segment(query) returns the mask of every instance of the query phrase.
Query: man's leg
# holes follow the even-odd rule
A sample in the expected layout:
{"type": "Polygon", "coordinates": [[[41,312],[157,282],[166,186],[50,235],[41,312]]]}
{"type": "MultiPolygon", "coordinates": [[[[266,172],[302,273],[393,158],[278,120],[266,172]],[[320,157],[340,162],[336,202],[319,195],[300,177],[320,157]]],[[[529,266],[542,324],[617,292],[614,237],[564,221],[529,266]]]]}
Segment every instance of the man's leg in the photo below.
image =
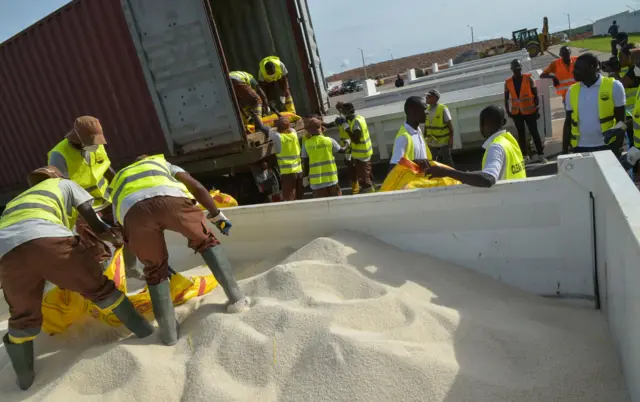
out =
{"type": "Polygon", "coordinates": [[[526,140],[525,122],[521,115],[514,115],[513,120],[517,131],[517,135],[518,143],[522,152],[523,156],[528,156],[528,148],[526,140]]]}
{"type": "Polygon", "coordinates": [[[450,146],[446,145],[440,148],[440,155],[441,155],[443,159],[443,163],[453,168],[455,168],[452,156],[450,146]]]}
{"type": "Polygon", "coordinates": [[[281,177],[282,191],[282,195],[283,201],[292,201],[296,200],[297,182],[297,178],[298,174],[292,173],[282,174],[281,177]]]}
{"type": "Polygon", "coordinates": [[[325,188],[316,189],[312,189],[313,198],[315,199],[322,198],[330,197],[329,188],[327,187],[323,187],[325,188]]]}
{"type": "Polygon", "coordinates": [[[544,145],[542,139],[538,130],[537,120],[535,114],[525,117],[525,121],[532,137],[538,154],[542,158],[544,155],[544,145]]]}
{"type": "Polygon", "coordinates": [[[351,185],[352,189],[352,195],[358,195],[361,189],[359,184],[357,171],[356,164],[356,160],[352,158],[347,161],[347,170],[351,185]]]}
{"type": "Polygon", "coordinates": [[[371,179],[371,161],[362,161],[354,158],[356,172],[359,185],[362,193],[369,193],[374,192],[374,188],[373,183],[371,179]]]}
{"type": "Polygon", "coordinates": [[[300,200],[304,199],[304,193],[305,191],[304,186],[303,175],[302,173],[298,173],[297,175],[296,173],[296,200],[300,200]]]}

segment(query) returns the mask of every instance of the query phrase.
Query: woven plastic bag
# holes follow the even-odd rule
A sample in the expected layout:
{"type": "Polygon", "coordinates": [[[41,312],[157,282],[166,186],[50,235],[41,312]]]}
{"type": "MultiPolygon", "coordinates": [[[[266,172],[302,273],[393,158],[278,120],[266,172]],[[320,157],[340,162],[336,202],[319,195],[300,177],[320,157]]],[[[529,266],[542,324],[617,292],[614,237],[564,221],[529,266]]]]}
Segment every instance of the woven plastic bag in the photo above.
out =
{"type": "MultiPolygon", "coordinates": [[[[228,194],[223,193],[218,190],[210,190],[210,194],[216,206],[221,209],[226,208],[234,207],[238,206],[238,202],[235,198],[228,194]]],[[[204,206],[198,204],[201,210],[205,210],[204,206]]]]}
{"type": "MultiPolygon", "coordinates": [[[[419,166],[413,162],[403,157],[397,165],[388,174],[380,190],[381,192],[385,192],[410,189],[439,187],[457,185],[462,183],[456,180],[447,177],[443,178],[431,178],[425,175],[419,166]]],[[[448,166],[434,161],[429,161],[430,164],[448,168],[448,166]]]]}
{"type": "MultiPolygon", "coordinates": [[[[295,109],[293,109],[293,112],[289,111],[281,112],[280,115],[289,119],[292,124],[297,122],[302,119],[300,116],[295,113],[295,109]]],[[[264,125],[270,127],[274,127],[275,123],[279,117],[275,114],[270,114],[272,115],[263,116],[261,119],[264,125]]],[[[251,133],[255,133],[255,125],[251,124],[247,124],[247,130],[251,133]]]]}

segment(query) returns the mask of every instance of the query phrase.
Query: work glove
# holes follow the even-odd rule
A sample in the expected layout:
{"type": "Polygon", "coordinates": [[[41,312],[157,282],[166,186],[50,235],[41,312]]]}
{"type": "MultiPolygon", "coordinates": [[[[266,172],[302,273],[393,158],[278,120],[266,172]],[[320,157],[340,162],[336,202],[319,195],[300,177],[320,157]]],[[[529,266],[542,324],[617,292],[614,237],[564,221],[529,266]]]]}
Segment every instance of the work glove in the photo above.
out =
{"type": "Polygon", "coordinates": [[[560,86],[560,82],[558,78],[554,76],[553,75],[552,79],[554,87],[556,87],[560,86]]]}
{"type": "Polygon", "coordinates": [[[208,218],[218,229],[223,235],[228,236],[230,231],[232,227],[231,223],[221,211],[215,217],[209,214],[208,218]]]}
{"type": "Polygon", "coordinates": [[[304,177],[303,180],[303,187],[305,188],[310,186],[309,178],[308,177],[304,177]]]}
{"type": "Polygon", "coordinates": [[[335,120],[335,124],[338,126],[343,124],[346,123],[346,119],[344,117],[340,116],[338,116],[335,120]]]}
{"type": "Polygon", "coordinates": [[[626,155],[626,159],[627,161],[631,166],[635,166],[640,160],[640,151],[639,149],[635,147],[631,147],[628,151],[626,155]]]}
{"type": "Polygon", "coordinates": [[[621,122],[617,124],[621,124],[625,126],[622,128],[617,126],[604,132],[603,135],[605,144],[609,144],[613,138],[620,138],[620,136],[624,137],[626,134],[626,125],[621,122]]]}

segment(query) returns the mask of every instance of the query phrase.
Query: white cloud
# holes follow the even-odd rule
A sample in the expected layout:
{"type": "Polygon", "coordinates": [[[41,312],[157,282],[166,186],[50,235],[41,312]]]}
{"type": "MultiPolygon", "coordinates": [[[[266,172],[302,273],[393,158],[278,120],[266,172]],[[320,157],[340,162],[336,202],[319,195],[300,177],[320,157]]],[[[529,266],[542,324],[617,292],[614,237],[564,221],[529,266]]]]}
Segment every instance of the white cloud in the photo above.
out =
{"type": "Polygon", "coordinates": [[[348,68],[350,65],[350,60],[348,59],[343,59],[342,62],[341,67],[344,69],[348,68]]]}

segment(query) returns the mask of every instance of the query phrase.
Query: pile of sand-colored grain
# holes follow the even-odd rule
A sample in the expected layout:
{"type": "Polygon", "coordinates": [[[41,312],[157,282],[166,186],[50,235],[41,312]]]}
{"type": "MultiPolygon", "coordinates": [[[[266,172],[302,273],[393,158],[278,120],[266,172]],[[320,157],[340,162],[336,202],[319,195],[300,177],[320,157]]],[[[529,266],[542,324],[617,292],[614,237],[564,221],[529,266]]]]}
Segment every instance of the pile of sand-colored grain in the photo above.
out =
{"type": "Polygon", "coordinates": [[[112,340],[103,327],[85,328],[84,337],[37,338],[37,380],[28,392],[16,391],[12,369],[6,366],[0,373],[1,401],[43,400],[55,402],[86,401],[321,401],[517,402],[536,401],[616,402],[627,400],[627,392],[603,316],[590,308],[570,307],[523,292],[465,269],[432,258],[403,252],[367,237],[350,233],[313,241],[270,270],[242,282],[242,287],[256,302],[250,312],[234,316],[222,314],[223,293],[218,288],[211,295],[178,309],[182,334],[176,347],[161,346],[155,338],[112,340]]]}

